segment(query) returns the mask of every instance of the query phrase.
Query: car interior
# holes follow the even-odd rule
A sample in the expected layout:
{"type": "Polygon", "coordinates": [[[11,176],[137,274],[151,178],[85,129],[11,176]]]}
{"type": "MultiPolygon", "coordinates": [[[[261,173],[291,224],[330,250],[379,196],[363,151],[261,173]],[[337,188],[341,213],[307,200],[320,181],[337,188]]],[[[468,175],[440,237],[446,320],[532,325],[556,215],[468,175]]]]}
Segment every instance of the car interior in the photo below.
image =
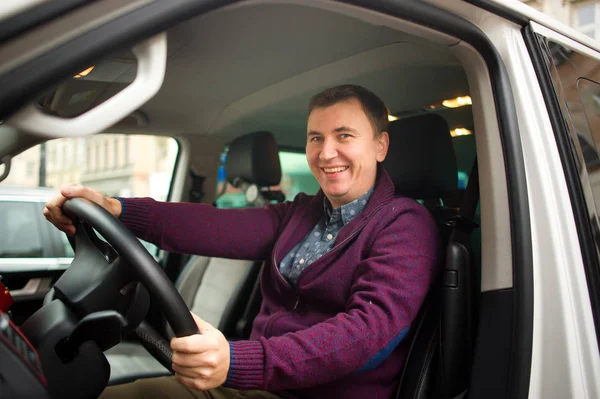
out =
{"type": "MultiPolygon", "coordinates": [[[[258,195],[244,206],[257,206],[290,199],[280,192],[282,177],[281,152],[304,154],[307,110],[309,98],[325,88],[346,83],[362,85],[381,96],[390,112],[390,148],[384,164],[395,185],[397,194],[413,198],[428,208],[435,217],[444,243],[444,254],[439,276],[409,333],[411,345],[407,366],[398,378],[398,397],[455,397],[471,387],[474,372],[483,375],[494,371],[476,366],[487,351],[476,353],[477,337],[494,326],[486,315],[485,329],[479,311],[481,292],[503,290],[512,286],[511,243],[503,156],[488,73],[479,55],[464,42],[420,25],[342,3],[249,1],[221,8],[189,19],[167,29],[167,61],[164,81],[157,94],[136,110],[103,132],[111,134],[166,136],[177,140],[178,150],[167,200],[201,202],[219,206],[219,172],[224,169],[226,183],[244,195],[258,188],[258,195]]],[[[220,329],[229,340],[246,339],[261,302],[259,280],[262,262],[205,257],[197,254],[178,254],[158,251],[156,258],[187,307],[220,329]]],[[[170,374],[168,339],[181,329],[165,316],[165,302],[135,285],[136,276],[119,276],[128,304],[115,306],[138,321],[139,328],[128,328],[122,339],[101,341],[108,363],[97,368],[97,381],[87,382],[90,394],[99,393],[105,384],[119,384],[139,378],[170,374]]],[[[67,119],[82,115],[109,100],[135,80],[138,66],[135,54],[128,47],[98,59],[91,69],[42,89],[33,103],[45,114],[67,119]]],[[[62,299],[71,305],[81,321],[90,311],[108,311],[115,302],[104,284],[98,284],[80,304],[69,293],[86,291],[81,280],[66,278],[44,298],[41,311],[62,299]],[[106,307],[81,305],[104,297],[106,307]]],[[[14,156],[49,139],[11,127],[10,120],[0,128],[5,134],[0,141],[0,154],[14,156]]],[[[32,315],[21,327],[42,348],[54,347],[59,327],[47,328],[49,338],[38,331],[45,316],[32,315]]],[[[62,379],[48,387],[56,396],[73,394],[74,387],[62,379]]],[[[41,361],[59,369],[66,365],[50,359],[50,349],[41,349],[41,361]]],[[[103,251],[102,258],[114,262],[120,251],[103,251]]],[[[69,271],[86,262],[76,253],[69,271]]],[[[105,245],[89,237],[90,248],[103,249],[105,245]]],[[[131,323],[111,313],[111,323],[131,323]]],[[[70,367],[72,381],[83,372],[70,367]]],[[[112,246],[117,240],[99,233],[112,246]]],[[[505,350],[504,340],[491,352],[505,350]]],[[[101,360],[85,351],[89,362],[101,360]]],[[[63,319],[74,330],[77,321],[63,319]]]]}

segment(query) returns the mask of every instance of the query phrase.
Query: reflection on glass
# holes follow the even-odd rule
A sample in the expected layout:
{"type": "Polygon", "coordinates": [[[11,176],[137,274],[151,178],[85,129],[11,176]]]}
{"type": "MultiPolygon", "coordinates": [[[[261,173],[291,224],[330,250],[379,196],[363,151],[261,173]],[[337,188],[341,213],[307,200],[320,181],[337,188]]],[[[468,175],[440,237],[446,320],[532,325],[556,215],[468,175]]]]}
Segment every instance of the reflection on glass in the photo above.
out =
{"type": "MultiPolygon", "coordinates": [[[[576,51],[560,45],[554,42],[547,41],[548,57],[548,66],[565,123],[570,133],[571,145],[578,168],[581,185],[590,217],[591,226],[593,231],[600,231],[597,218],[600,202],[600,159],[598,150],[600,146],[600,83],[600,70],[598,61],[576,51]]],[[[579,23],[593,21],[595,9],[595,5],[579,9],[579,23]],[[584,15],[586,8],[591,15],[584,15]]],[[[544,38],[540,36],[540,41],[544,42],[544,38]]]]}
{"type": "Polygon", "coordinates": [[[0,203],[0,221],[4,233],[3,238],[0,242],[0,258],[39,258],[43,256],[43,251],[38,224],[38,219],[36,216],[36,209],[33,203],[10,201],[4,201],[0,203]]]}

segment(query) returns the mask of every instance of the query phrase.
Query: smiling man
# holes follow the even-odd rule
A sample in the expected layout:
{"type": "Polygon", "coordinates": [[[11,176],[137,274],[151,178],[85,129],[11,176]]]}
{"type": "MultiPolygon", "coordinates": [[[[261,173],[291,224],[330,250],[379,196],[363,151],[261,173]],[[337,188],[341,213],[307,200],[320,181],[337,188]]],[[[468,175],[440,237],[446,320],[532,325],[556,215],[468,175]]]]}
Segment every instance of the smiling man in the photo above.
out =
{"type": "Polygon", "coordinates": [[[438,257],[438,236],[434,221],[427,211],[412,199],[395,196],[393,183],[380,163],[386,156],[389,144],[386,106],[375,94],[360,86],[346,85],[328,89],[312,98],[309,107],[306,152],[308,163],[321,188],[315,197],[300,194],[291,202],[269,205],[261,209],[220,210],[204,204],[160,203],[147,198],[114,199],[80,186],[63,187],[61,194],[47,204],[45,216],[58,227],[71,235],[74,231],[73,223],[62,214],[61,207],[67,198],[85,197],[105,207],[138,236],[168,251],[244,259],[265,259],[261,278],[263,301],[249,340],[230,342],[216,329],[195,315],[200,334],[172,340],[174,377],[167,377],[137,381],[131,384],[107,388],[101,397],[247,398],[305,397],[310,398],[392,398],[395,392],[408,349],[407,334],[434,276],[438,257]],[[211,238],[207,240],[203,226],[211,225],[211,238]],[[238,233],[233,237],[228,226],[238,224],[238,233]]]}
{"type": "MultiPolygon", "coordinates": [[[[344,97],[344,87],[335,90],[327,91],[313,99],[310,104],[306,151],[308,161],[312,172],[333,208],[338,208],[349,203],[365,193],[374,186],[377,174],[377,164],[385,159],[389,145],[389,139],[387,131],[387,109],[380,100],[371,93],[365,92],[362,102],[358,97],[352,97],[339,101],[340,97],[344,97]]],[[[354,91],[361,92],[359,88],[350,86],[345,88],[348,95],[354,91]]]]}

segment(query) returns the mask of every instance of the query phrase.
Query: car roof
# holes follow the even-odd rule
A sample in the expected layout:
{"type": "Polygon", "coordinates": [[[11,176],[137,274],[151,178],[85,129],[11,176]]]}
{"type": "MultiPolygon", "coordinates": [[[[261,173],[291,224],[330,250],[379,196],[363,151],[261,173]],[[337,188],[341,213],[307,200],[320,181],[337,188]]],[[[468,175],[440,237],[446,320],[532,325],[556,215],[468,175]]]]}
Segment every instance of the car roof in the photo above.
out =
{"type": "MultiPolygon", "coordinates": [[[[305,144],[307,105],[311,96],[327,87],[345,83],[359,84],[369,88],[381,97],[393,113],[408,113],[448,99],[468,94],[468,83],[463,69],[449,47],[458,43],[458,39],[439,34],[438,41],[425,40],[418,29],[414,34],[401,31],[391,22],[380,15],[343,4],[327,9],[325,5],[300,2],[277,4],[250,1],[223,8],[188,20],[168,29],[168,60],[164,82],[158,93],[129,117],[110,128],[110,132],[177,135],[181,134],[206,136],[226,142],[251,131],[264,130],[272,132],[281,147],[301,149],[305,144]]],[[[135,61],[130,51],[121,51],[98,61],[93,71],[85,77],[66,81],[60,87],[60,99],[56,94],[59,90],[47,93],[54,107],[53,112],[62,115],[76,115],[96,105],[128,84],[135,75],[135,61]]],[[[465,121],[471,121],[470,110],[452,110],[444,115],[451,126],[464,126],[465,121]]]]}
{"type": "Polygon", "coordinates": [[[56,189],[43,187],[34,188],[14,186],[0,185],[0,200],[33,201],[45,202],[57,194],[56,189]]]}

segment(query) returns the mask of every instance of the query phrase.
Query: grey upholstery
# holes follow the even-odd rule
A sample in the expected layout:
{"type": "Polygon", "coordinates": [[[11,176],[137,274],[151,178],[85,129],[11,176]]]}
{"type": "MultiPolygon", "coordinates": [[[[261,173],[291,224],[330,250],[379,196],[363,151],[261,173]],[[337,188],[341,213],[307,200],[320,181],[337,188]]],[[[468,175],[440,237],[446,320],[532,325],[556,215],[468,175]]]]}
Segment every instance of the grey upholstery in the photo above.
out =
{"type": "MultiPolygon", "coordinates": [[[[233,295],[246,278],[254,261],[239,260],[198,256],[192,256],[186,264],[176,281],[175,285],[190,310],[215,327],[220,328],[223,313],[233,299],[233,295]]],[[[174,337],[171,327],[167,326],[167,337],[174,337]]]]}
{"type": "Polygon", "coordinates": [[[204,274],[211,258],[200,256],[193,256],[188,261],[180,273],[175,283],[175,285],[184,301],[188,306],[191,309],[195,297],[202,280],[204,274]]]}
{"type": "Polygon", "coordinates": [[[164,367],[146,351],[142,345],[136,342],[122,342],[104,353],[109,362],[111,370],[109,385],[125,382],[133,374],[137,375],[149,376],[159,374],[167,375],[170,372],[164,367]]]}
{"type": "MultiPolygon", "coordinates": [[[[214,326],[219,327],[223,313],[237,288],[245,279],[253,263],[252,261],[192,256],[182,271],[176,283],[177,287],[190,310],[214,326]]],[[[126,381],[134,374],[138,377],[169,373],[168,371],[139,344],[135,342],[123,342],[105,352],[111,368],[110,384],[126,381]]],[[[168,335],[173,336],[172,331],[168,327],[168,335]]]]}
{"type": "Polygon", "coordinates": [[[214,326],[219,327],[223,316],[223,312],[236,289],[245,279],[254,263],[253,261],[243,260],[235,260],[219,258],[211,258],[204,274],[203,278],[203,282],[198,288],[193,299],[191,309],[193,313],[199,315],[206,321],[214,326]]]}
{"type": "MultiPolygon", "coordinates": [[[[254,261],[191,256],[177,278],[175,285],[190,310],[215,327],[221,328],[225,312],[236,306],[240,288],[251,271],[254,261]]],[[[277,147],[271,134],[267,132],[259,132],[241,136],[230,144],[226,167],[228,171],[227,180],[231,183],[240,178],[248,184],[267,185],[277,185],[281,177],[279,158],[277,147]]],[[[105,352],[111,368],[110,385],[129,381],[133,379],[153,376],[168,373],[167,369],[156,360],[138,343],[123,342],[105,352]]],[[[167,335],[173,336],[171,329],[167,326],[167,335]]]]}

